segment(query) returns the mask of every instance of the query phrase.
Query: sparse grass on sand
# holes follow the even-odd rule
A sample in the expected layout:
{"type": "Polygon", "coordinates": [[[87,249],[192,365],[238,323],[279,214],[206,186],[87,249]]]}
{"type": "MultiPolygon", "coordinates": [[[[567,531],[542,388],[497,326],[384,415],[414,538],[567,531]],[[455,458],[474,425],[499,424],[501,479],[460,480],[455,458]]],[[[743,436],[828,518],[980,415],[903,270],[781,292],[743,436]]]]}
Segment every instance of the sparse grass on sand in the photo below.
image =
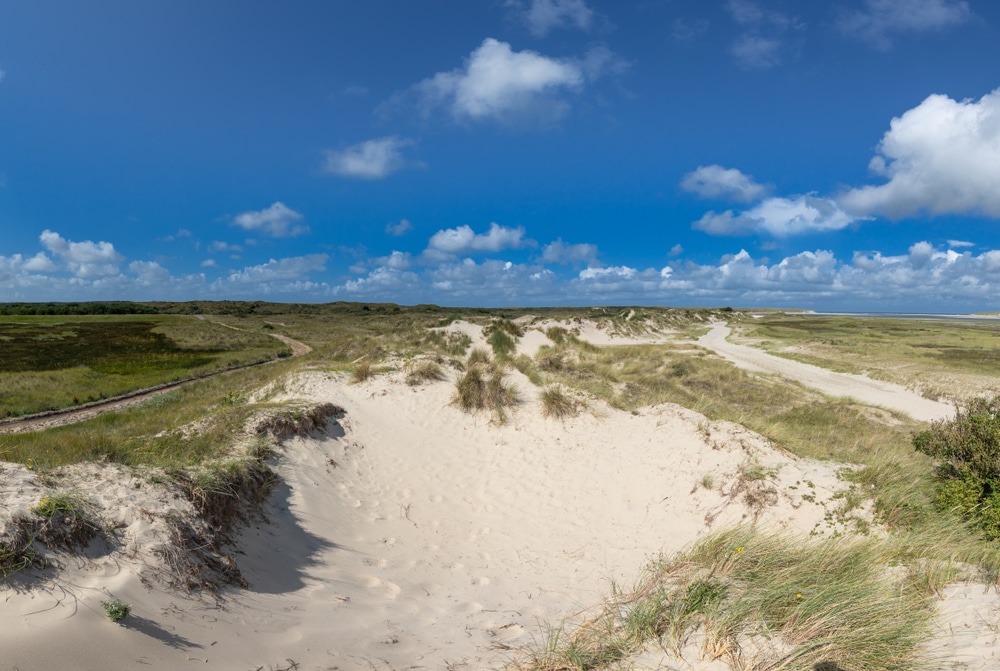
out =
{"type": "Polygon", "coordinates": [[[551,386],[542,391],[540,398],[542,405],[542,412],[545,417],[561,419],[576,416],[579,412],[579,406],[576,400],[559,386],[551,386]]]}
{"type": "Polygon", "coordinates": [[[549,636],[510,668],[525,671],[578,671],[607,668],[650,646],[660,646],[677,654],[709,660],[724,659],[738,669],[758,671],[788,669],[844,668],[854,671],[915,671],[936,668],[932,653],[922,646],[929,639],[935,592],[949,582],[979,576],[959,559],[984,559],[973,551],[962,557],[961,547],[946,547],[944,537],[927,546],[927,539],[904,535],[886,538],[843,537],[819,540],[763,532],[752,527],[740,527],[708,536],[683,553],[653,560],[633,590],[615,590],[604,605],[583,622],[550,630],[549,636]]]}
{"type": "Polygon", "coordinates": [[[490,412],[496,422],[501,424],[506,422],[506,410],[518,403],[518,394],[515,386],[506,382],[503,367],[497,364],[486,365],[478,363],[469,365],[468,370],[456,381],[456,392],[454,400],[458,407],[467,412],[484,411],[490,412]]]}

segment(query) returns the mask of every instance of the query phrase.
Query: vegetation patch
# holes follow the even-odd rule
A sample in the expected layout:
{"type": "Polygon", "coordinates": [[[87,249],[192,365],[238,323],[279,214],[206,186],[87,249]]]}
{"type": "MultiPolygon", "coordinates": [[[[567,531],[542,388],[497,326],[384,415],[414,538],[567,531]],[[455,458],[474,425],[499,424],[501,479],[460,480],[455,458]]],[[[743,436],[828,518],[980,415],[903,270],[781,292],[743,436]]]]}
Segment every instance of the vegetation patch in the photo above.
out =
{"type": "Polygon", "coordinates": [[[934,422],[930,429],[916,434],[913,439],[915,449],[934,458],[938,463],[935,472],[937,482],[934,500],[939,509],[955,511],[992,541],[1000,539],[1000,395],[989,399],[981,397],[973,400],[950,420],[934,422]]]}
{"type": "Polygon", "coordinates": [[[891,669],[902,671],[928,668],[921,644],[928,640],[934,610],[932,589],[943,586],[942,580],[955,579],[956,571],[942,570],[942,562],[927,559],[915,561],[910,545],[890,539],[804,541],[790,536],[768,534],[746,527],[711,535],[684,553],[654,561],[633,591],[615,593],[597,615],[570,632],[560,629],[511,668],[523,670],[554,671],[608,668],[651,645],[661,645],[679,655],[694,655],[705,660],[725,660],[735,668],[760,670],[834,668],[868,671],[891,669]],[[907,570],[889,568],[903,564],[907,570]]]}
{"type": "Polygon", "coordinates": [[[43,497],[31,511],[35,517],[33,521],[33,538],[51,549],[63,549],[69,551],[85,548],[97,537],[103,534],[103,527],[96,519],[92,511],[92,507],[84,502],[80,497],[65,493],[53,493],[43,497]]]}
{"type": "Polygon", "coordinates": [[[420,361],[409,366],[405,378],[407,385],[412,386],[417,386],[429,382],[442,381],[445,377],[444,372],[440,364],[434,361],[420,361]]]}
{"type": "Polygon", "coordinates": [[[131,612],[131,605],[123,603],[119,598],[114,598],[109,600],[102,600],[101,604],[109,620],[113,622],[117,623],[127,617],[131,612]]]}
{"type": "Polygon", "coordinates": [[[577,401],[559,386],[551,386],[542,391],[540,398],[542,405],[543,416],[548,417],[561,419],[576,416],[579,412],[579,405],[577,401]]]}
{"type": "Polygon", "coordinates": [[[456,393],[454,401],[465,412],[488,411],[498,423],[504,423],[506,419],[506,409],[517,404],[518,398],[516,388],[504,380],[505,374],[502,368],[496,365],[488,366],[477,364],[472,366],[456,381],[456,393]]]}

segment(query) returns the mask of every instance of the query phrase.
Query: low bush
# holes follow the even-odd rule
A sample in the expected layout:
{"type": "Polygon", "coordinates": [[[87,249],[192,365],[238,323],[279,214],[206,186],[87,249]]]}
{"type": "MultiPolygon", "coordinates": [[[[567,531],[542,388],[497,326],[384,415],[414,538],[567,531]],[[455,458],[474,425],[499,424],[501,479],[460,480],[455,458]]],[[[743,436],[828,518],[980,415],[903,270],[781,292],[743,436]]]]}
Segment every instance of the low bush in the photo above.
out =
{"type": "Polygon", "coordinates": [[[973,400],[952,419],[932,423],[931,428],[913,436],[914,449],[938,460],[935,472],[937,480],[934,503],[941,509],[956,511],[991,540],[1000,539],[1000,395],[990,399],[982,397],[973,400]]]}
{"type": "Polygon", "coordinates": [[[113,622],[119,622],[129,615],[131,611],[131,606],[122,602],[117,598],[103,601],[101,603],[108,618],[113,622]]]}

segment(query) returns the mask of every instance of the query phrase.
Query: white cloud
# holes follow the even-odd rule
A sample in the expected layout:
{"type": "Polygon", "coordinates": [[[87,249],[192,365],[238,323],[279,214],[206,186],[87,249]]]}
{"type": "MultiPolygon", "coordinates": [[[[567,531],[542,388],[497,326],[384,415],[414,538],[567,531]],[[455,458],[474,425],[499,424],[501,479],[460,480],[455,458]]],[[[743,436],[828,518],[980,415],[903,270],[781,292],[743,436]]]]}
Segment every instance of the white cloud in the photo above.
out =
{"type": "Polygon", "coordinates": [[[751,209],[738,213],[728,210],[720,214],[713,211],[708,212],[698,221],[693,224],[693,228],[714,235],[742,235],[752,233],[765,233],[780,237],[815,232],[841,230],[858,219],[841,210],[834,201],[810,195],[804,195],[791,198],[769,198],[751,209]]]}
{"type": "Polygon", "coordinates": [[[390,235],[397,237],[405,235],[408,232],[413,229],[411,222],[406,219],[402,219],[397,223],[391,223],[386,225],[385,232],[390,235]]]}
{"type": "Polygon", "coordinates": [[[920,33],[944,30],[964,23],[971,18],[971,12],[967,2],[955,0],[865,0],[866,10],[858,10],[842,13],[838,21],[838,26],[842,32],[867,42],[879,49],[886,50],[892,46],[893,35],[907,33],[920,33]]]}
{"type": "Polygon", "coordinates": [[[595,268],[588,268],[581,271],[578,276],[581,280],[589,280],[607,278],[616,278],[631,279],[635,277],[638,273],[637,269],[626,266],[616,266],[618,267],[595,268]]]}
{"type": "Polygon", "coordinates": [[[582,263],[595,263],[598,250],[597,246],[593,244],[566,244],[559,238],[543,248],[542,260],[547,263],[569,264],[582,263]]]}
{"type": "Polygon", "coordinates": [[[540,37],[547,35],[554,28],[575,28],[586,31],[592,25],[594,18],[594,13],[583,0],[530,0],[530,4],[526,9],[521,1],[508,1],[507,5],[519,7],[531,33],[540,37]]]}
{"type": "Polygon", "coordinates": [[[63,260],[72,273],[80,278],[93,278],[114,276],[119,274],[119,265],[124,261],[124,257],[117,252],[112,244],[104,241],[96,243],[91,241],[77,242],[69,241],[63,238],[59,234],[46,229],[40,236],[40,241],[51,252],[63,260]]]}
{"type": "Polygon", "coordinates": [[[959,240],[954,240],[950,239],[946,241],[950,247],[955,247],[959,248],[966,247],[971,247],[975,246],[975,243],[959,240]]]}
{"type": "Polygon", "coordinates": [[[283,258],[278,260],[272,259],[263,264],[247,267],[240,271],[230,274],[223,282],[230,284],[243,284],[258,285],[275,282],[283,282],[305,279],[310,273],[321,272],[325,271],[328,254],[311,254],[303,256],[283,258]]]}
{"type": "Polygon", "coordinates": [[[406,270],[410,268],[412,264],[412,257],[410,253],[393,250],[389,256],[375,259],[376,264],[395,270],[406,270]]]}
{"type": "Polygon", "coordinates": [[[413,144],[412,140],[395,136],[388,136],[362,142],[342,150],[325,150],[324,171],[350,178],[370,180],[382,179],[405,166],[405,162],[400,149],[413,144]]]}
{"type": "Polygon", "coordinates": [[[222,241],[213,241],[208,247],[209,252],[240,252],[244,249],[240,245],[232,244],[222,241]]]}
{"type": "Polygon", "coordinates": [[[731,48],[731,52],[742,66],[752,69],[767,69],[779,65],[781,61],[779,53],[782,43],[779,39],[755,35],[743,35],[734,42],[731,48]]]}
{"type": "Polygon", "coordinates": [[[448,254],[459,254],[473,252],[497,252],[505,249],[522,247],[525,243],[524,238],[525,230],[521,227],[514,229],[491,223],[489,231],[484,234],[476,234],[471,227],[465,225],[452,229],[445,229],[437,232],[429,239],[428,250],[448,254]]]}
{"type": "Polygon", "coordinates": [[[207,268],[214,268],[218,265],[215,260],[211,259],[207,259],[201,262],[200,267],[207,268]]]}
{"type": "Polygon", "coordinates": [[[136,280],[140,286],[163,286],[171,281],[171,275],[169,271],[155,262],[134,261],[129,264],[129,271],[137,276],[136,280]]]}
{"type": "Polygon", "coordinates": [[[872,172],[890,179],[885,185],[856,188],[841,196],[840,203],[848,211],[866,215],[882,215],[894,220],[925,213],[932,215],[949,214],[975,214],[1000,218],[1000,126],[1000,88],[977,100],[956,101],[944,95],[931,95],[919,105],[894,119],[878,146],[878,153],[871,161],[872,172]]]}
{"type": "MultiPolygon", "coordinates": [[[[24,262],[22,267],[27,271],[32,272],[55,272],[58,268],[54,262],[43,252],[39,252],[34,256],[24,262]]],[[[19,259],[21,255],[14,255],[19,259]]]]}
{"type": "Polygon", "coordinates": [[[748,202],[758,199],[767,193],[769,187],[755,182],[751,176],[747,175],[736,169],[728,169],[718,165],[700,166],[695,170],[685,175],[681,182],[681,187],[704,198],[732,200],[740,202],[748,202]]]}
{"type": "Polygon", "coordinates": [[[279,201],[274,203],[269,207],[259,211],[249,211],[238,215],[234,218],[232,223],[246,230],[258,231],[273,237],[292,237],[309,232],[308,226],[295,224],[303,219],[303,215],[289,208],[283,203],[279,201]]]}
{"type": "Polygon", "coordinates": [[[781,63],[781,50],[786,46],[789,31],[803,30],[804,25],[796,18],[781,12],[765,9],[759,4],[750,0],[728,0],[726,7],[734,21],[747,31],[740,35],[732,45],[730,51],[741,66],[750,69],[768,69],[781,63]]]}
{"type": "Polygon", "coordinates": [[[514,52],[509,44],[488,37],[468,58],[463,68],[439,73],[419,83],[416,88],[426,111],[444,105],[456,119],[512,121],[537,116],[543,122],[557,118],[565,113],[568,104],[558,95],[564,91],[579,91],[588,76],[582,64],[577,60],[550,58],[529,50],[514,52]]]}

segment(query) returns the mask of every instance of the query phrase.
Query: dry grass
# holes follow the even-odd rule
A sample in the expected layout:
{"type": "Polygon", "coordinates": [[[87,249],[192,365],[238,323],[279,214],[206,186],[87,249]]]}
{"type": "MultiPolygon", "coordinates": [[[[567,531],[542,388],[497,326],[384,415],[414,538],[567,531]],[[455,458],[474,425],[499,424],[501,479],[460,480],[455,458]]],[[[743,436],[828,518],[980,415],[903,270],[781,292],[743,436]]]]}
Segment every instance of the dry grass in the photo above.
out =
{"type": "Polygon", "coordinates": [[[417,386],[429,382],[441,381],[445,379],[445,375],[441,365],[434,361],[422,361],[410,365],[406,373],[405,381],[408,386],[417,386]]]}
{"type": "Polygon", "coordinates": [[[571,396],[558,386],[552,386],[542,391],[540,398],[542,405],[542,412],[545,417],[561,419],[576,416],[580,410],[578,402],[571,396]]]}
{"type": "Polygon", "coordinates": [[[913,545],[913,538],[804,540],[743,527],[706,537],[686,552],[654,561],[633,590],[614,593],[596,615],[571,630],[562,626],[510,668],[525,671],[560,671],[614,668],[653,642],[679,653],[709,660],[723,659],[740,670],[759,671],[841,668],[853,671],[920,671],[937,667],[922,645],[929,638],[935,590],[963,576],[964,566],[939,542],[935,552],[914,552],[918,545],[929,551],[924,538],[913,545]],[[697,640],[697,651],[688,647],[697,640]]]}
{"type": "Polygon", "coordinates": [[[519,402],[516,387],[504,381],[505,373],[501,367],[495,366],[472,365],[456,382],[456,393],[454,401],[465,412],[488,411],[493,415],[494,420],[501,424],[506,421],[506,410],[519,402]]]}

